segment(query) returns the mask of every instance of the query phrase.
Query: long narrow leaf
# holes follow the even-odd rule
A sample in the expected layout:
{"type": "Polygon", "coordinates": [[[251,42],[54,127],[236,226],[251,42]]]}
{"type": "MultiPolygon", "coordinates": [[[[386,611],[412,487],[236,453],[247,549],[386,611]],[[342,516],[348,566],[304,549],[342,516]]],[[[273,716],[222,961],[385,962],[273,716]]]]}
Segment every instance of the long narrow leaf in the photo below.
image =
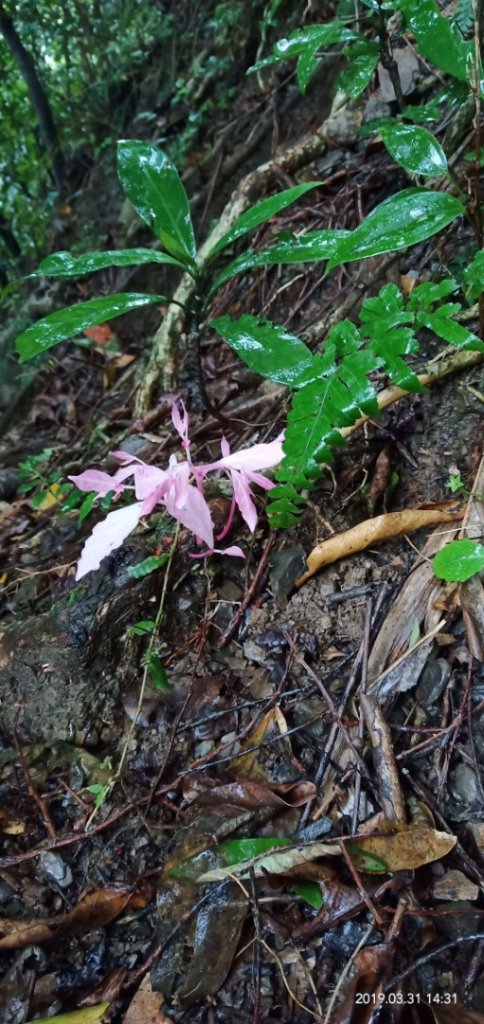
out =
{"type": "Polygon", "coordinates": [[[78,276],[114,266],[118,267],[140,265],[151,263],[168,264],[185,270],[184,264],[170,255],[146,248],[135,248],[131,249],[87,253],[80,256],[73,256],[68,252],[61,251],[47,257],[40,264],[38,270],[30,276],[42,276],[65,277],[78,276]]]}
{"type": "Polygon", "coordinates": [[[152,145],[134,140],[118,142],[118,175],[128,198],[144,222],[152,229],[168,251],[187,265],[193,264],[196,252],[196,245],[187,195],[174,165],[164,153],[152,145]]]}
{"type": "Polygon", "coordinates": [[[416,188],[409,188],[386,200],[373,210],[358,227],[339,243],[328,265],[328,270],[344,263],[402,249],[418,243],[439,232],[464,212],[463,204],[453,196],[446,193],[416,188]]]}
{"type": "Polygon", "coordinates": [[[90,327],[151,303],[168,301],[164,296],[133,293],[120,294],[94,299],[55,312],[36,322],[19,336],[16,343],[16,349],[22,363],[54,346],[81,333],[90,327]]]}
{"type": "Polygon", "coordinates": [[[313,181],[290,188],[270,197],[264,199],[243,213],[237,221],[232,229],[221,238],[212,251],[211,258],[235,241],[289,206],[307,192],[323,184],[319,181],[313,181]]]}
{"type": "Polygon", "coordinates": [[[339,243],[352,233],[342,230],[313,231],[304,236],[288,241],[280,242],[269,249],[258,252],[248,250],[229,264],[216,279],[210,291],[209,300],[225,282],[237,274],[256,267],[304,263],[328,259],[337,251],[339,243]]]}

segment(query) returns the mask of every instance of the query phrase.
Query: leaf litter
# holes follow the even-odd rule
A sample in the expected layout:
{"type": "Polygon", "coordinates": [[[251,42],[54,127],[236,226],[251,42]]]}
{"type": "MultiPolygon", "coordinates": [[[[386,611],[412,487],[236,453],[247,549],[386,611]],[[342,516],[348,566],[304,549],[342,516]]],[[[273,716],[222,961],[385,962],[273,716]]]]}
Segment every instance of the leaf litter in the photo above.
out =
{"type": "MultiPolygon", "coordinates": [[[[22,620],[1,653],[7,672],[23,651],[6,718],[10,751],[2,761],[1,800],[6,809],[1,897],[6,931],[4,948],[45,947],[45,958],[13,973],[2,994],[3,1006],[22,996],[25,1016],[85,1024],[102,1019],[106,999],[111,1020],[200,1021],[208,1010],[219,1019],[276,1019],[355,1022],[356,997],[393,992],[471,993],[473,1008],[437,1005],[431,1012],[436,1021],[479,1021],[480,906],[461,880],[456,902],[456,872],[472,886],[482,885],[482,856],[467,834],[478,835],[484,800],[478,781],[484,730],[480,665],[484,632],[476,580],[451,592],[433,576],[429,559],[458,525],[460,513],[438,510],[448,465],[455,462],[475,491],[479,411],[467,387],[476,371],[471,368],[460,386],[428,393],[407,434],[391,411],[381,423],[384,437],[370,423],[335,465],[335,484],[325,477],[298,531],[272,539],[263,571],[268,534],[259,520],[247,566],[189,563],[187,536],[183,536],[161,633],[171,691],[150,696],[130,741],[123,787],[108,788],[129,727],[127,694],[140,677],[147,636],[127,632],[137,622],[152,621],[157,573],[126,583],[127,570],[149,558],[164,559],[171,536],[166,520],[130,538],[126,551],[115,552],[77,597],[71,565],[79,551],[79,529],[71,518],[58,532],[69,551],[58,552],[49,530],[50,509],[8,509],[7,558],[25,565],[7,596],[7,612],[22,620]],[[268,582],[273,560],[301,543],[314,568],[301,583],[300,568],[275,599],[268,582]],[[58,875],[40,875],[40,850],[48,850],[70,869],[72,881],[63,889],[58,875]],[[431,701],[420,700],[439,658],[449,664],[447,683],[431,701]],[[66,583],[73,602],[49,635],[47,618],[52,602],[65,599],[66,583]],[[380,510],[394,468],[399,478],[390,504],[408,513],[380,510]],[[430,949],[436,955],[406,982],[394,982],[430,949]],[[228,641],[221,645],[254,579],[257,583],[228,641]],[[157,885],[157,895],[136,895],[136,883],[147,878],[157,885]],[[38,549],[21,540],[30,524],[43,539],[38,549]],[[451,924],[455,953],[438,956],[451,924]],[[409,812],[414,798],[428,811],[425,821],[409,812]],[[92,785],[107,793],[96,813],[92,785]],[[335,534],[311,553],[329,523],[335,534]],[[89,683],[89,700],[83,697],[81,674],[89,683]],[[437,521],[442,524],[427,543],[427,532],[437,521]],[[86,998],[98,1003],[72,1012],[86,998]],[[384,545],[376,549],[375,520],[384,545]]],[[[234,386],[229,356],[215,341],[201,353],[212,394],[227,387],[226,415],[233,418],[232,453],[262,439],[253,425],[277,420],[281,396],[249,379],[234,386]]],[[[309,327],[351,297],[358,271],[352,263],[346,279],[320,281],[310,270],[303,284],[303,312],[289,280],[283,298],[289,330],[309,327]]],[[[100,401],[112,448],[124,450],[108,414],[130,398],[106,372],[100,401]]],[[[193,415],[197,460],[217,462],[220,428],[193,415]]],[[[250,315],[266,286],[258,270],[245,296],[232,278],[222,299],[250,315]]],[[[97,386],[79,348],[90,398],[85,407],[72,388],[80,365],[65,359],[65,386],[78,400],[79,437],[97,386]]],[[[137,439],[151,450],[127,454],[148,463],[160,444],[170,450],[169,404],[155,426],[159,433],[137,439]]],[[[328,187],[331,202],[342,207],[357,175],[349,150],[346,178],[328,187]]],[[[385,182],[385,158],[366,155],[365,173],[377,188],[385,182]]],[[[212,521],[220,513],[222,530],[230,506],[223,491],[208,498],[212,521]]],[[[466,523],[482,531],[482,510],[474,500],[466,523]]],[[[34,417],[54,430],[53,412],[40,404],[34,417]]],[[[267,276],[266,303],[275,302],[280,282],[267,276]]],[[[309,227],[320,228],[317,212],[303,210],[309,227]]],[[[77,477],[79,449],[67,469],[77,477]]],[[[261,249],[271,241],[261,227],[261,249]]],[[[312,178],[327,177],[318,165],[312,178]]],[[[113,463],[101,470],[112,479],[113,463]]]]}

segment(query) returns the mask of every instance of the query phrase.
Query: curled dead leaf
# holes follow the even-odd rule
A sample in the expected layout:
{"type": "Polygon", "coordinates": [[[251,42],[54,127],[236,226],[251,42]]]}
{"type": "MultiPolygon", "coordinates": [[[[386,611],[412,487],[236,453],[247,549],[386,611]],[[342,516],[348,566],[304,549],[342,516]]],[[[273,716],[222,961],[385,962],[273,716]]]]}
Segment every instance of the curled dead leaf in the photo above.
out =
{"type": "Polygon", "coordinates": [[[307,558],[307,571],[296,580],[296,586],[300,586],[325,566],[331,564],[339,559],[359,552],[369,547],[428,526],[460,520],[463,516],[463,510],[453,510],[435,509],[405,509],[398,512],[384,514],[364,521],[353,528],[332,536],[314,547],[307,558]]]}
{"type": "Polygon", "coordinates": [[[116,889],[94,890],[88,894],[67,914],[46,918],[5,918],[0,921],[0,949],[24,948],[30,945],[37,945],[52,941],[57,941],[64,936],[72,934],[81,934],[108,924],[129,906],[145,906],[147,901],[130,890],[116,889]]]}

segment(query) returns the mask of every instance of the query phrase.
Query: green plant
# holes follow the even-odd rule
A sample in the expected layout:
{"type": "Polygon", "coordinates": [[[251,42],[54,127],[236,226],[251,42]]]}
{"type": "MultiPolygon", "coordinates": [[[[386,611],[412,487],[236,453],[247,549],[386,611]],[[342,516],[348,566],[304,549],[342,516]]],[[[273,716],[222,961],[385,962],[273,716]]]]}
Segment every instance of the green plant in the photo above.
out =
{"type": "MultiPolygon", "coordinates": [[[[287,386],[293,396],[284,443],[285,456],[276,474],[277,486],[271,491],[268,511],[273,527],[288,526],[295,522],[305,502],[305,495],[319,475],[321,464],[331,461],[333,449],[344,442],[340,430],[353,424],[361,413],[378,414],[375,388],[369,374],[383,370],[397,386],[407,391],[423,390],[407,359],[418,351],[417,332],[424,327],[455,347],[484,351],[484,342],[455,319],[461,304],[445,301],[457,288],[456,282],[450,278],[416,287],[407,300],[394,285],[386,285],[376,297],[363,301],[359,326],[346,319],[331,330],[320,353],[313,354],[301,340],[277,325],[246,314],[237,320],[223,315],[210,324],[255,372],[287,386]]],[[[108,267],[155,263],[172,265],[192,276],[196,283],[196,298],[186,310],[187,336],[195,347],[199,344],[201,324],[206,324],[213,295],[233,276],[258,266],[327,261],[327,271],[346,263],[404,249],[434,235],[471,209],[449,191],[411,186],[382,202],[352,231],[326,230],[280,240],[262,252],[248,248],[217,271],[218,260],[241,239],[321,183],[304,183],[265,199],[244,212],[230,230],[214,244],[200,271],[187,196],[173,164],[162,151],[139,141],[121,141],[118,147],[118,172],[124,191],[143,221],[153,230],[165,251],[138,248],[74,257],[67,252],[55,254],[42,261],[37,274],[70,277],[108,267]]],[[[149,303],[167,302],[166,296],[129,293],[94,299],[52,314],[27,329],[16,342],[22,362],[93,325],[149,303]]],[[[412,176],[448,177],[447,159],[437,139],[422,126],[395,121],[385,126],[382,137],[393,159],[412,176]]],[[[470,49],[455,28],[440,14],[433,0],[423,0],[421,7],[433,21],[436,36],[429,39],[424,16],[409,2],[400,3],[422,50],[458,80],[464,80],[470,49]]],[[[257,64],[258,69],[293,55],[297,58],[299,83],[304,87],[318,60],[321,47],[338,43],[367,44],[342,22],[307,27],[276,46],[273,56],[257,64]]],[[[483,290],[477,261],[468,283],[473,295],[483,290]]],[[[392,5],[368,0],[365,5],[379,16],[392,5]]],[[[360,49],[350,57],[361,78],[360,49]]],[[[382,47],[375,43],[377,60],[382,47]]]]}

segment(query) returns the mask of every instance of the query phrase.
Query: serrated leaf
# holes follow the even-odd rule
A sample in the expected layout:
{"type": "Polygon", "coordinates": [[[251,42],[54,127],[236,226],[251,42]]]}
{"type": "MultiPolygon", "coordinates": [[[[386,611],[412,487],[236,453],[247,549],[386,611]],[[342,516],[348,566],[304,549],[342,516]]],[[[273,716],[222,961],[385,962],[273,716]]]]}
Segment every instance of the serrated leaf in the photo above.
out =
{"type": "Polygon", "coordinates": [[[49,315],[38,321],[17,337],[16,348],[22,363],[54,346],[81,333],[90,327],[151,303],[168,301],[163,296],[134,293],[123,293],[119,294],[98,298],[63,309],[49,315]]]}
{"type": "Polygon", "coordinates": [[[267,197],[253,206],[239,217],[232,229],[223,236],[215,246],[210,255],[210,259],[223,249],[288,207],[307,192],[323,184],[319,181],[311,181],[285,190],[273,196],[267,197]]]}
{"type": "Polygon", "coordinates": [[[374,209],[365,219],[349,236],[338,243],[336,249],[329,262],[328,270],[343,263],[402,249],[418,243],[437,233],[465,212],[462,203],[454,197],[448,194],[425,189],[409,188],[386,200],[374,209]]]}
{"type": "Polygon", "coordinates": [[[332,461],[334,448],[345,444],[338,429],[354,423],[361,411],[376,414],[378,409],[374,388],[366,375],[381,364],[381,360],[368,350],[351,351],[340,364],[336,364],[334,345],[329,337],[325,344],[325,357],[315,356],[310,372],[313,378],[296,392],[289,415],[283,446],[285,456],[275,475],[277,484],[269,493],[268,517],[274,528],[291,526],[299,514],[301,499],[297,489],[309,489],[320,473],[320,463],[332,461]]]}
{"type": "Polygon", "coordinates": [[[312,353],[302,341],[288,332],[282,327],[247,314],[236,320],[223,316],[213,321],[211,325],[252,370],[274,381],[292,387],[303,372],[311,366],[313,361],[312,353]]]}
{"type": "Polygon", "coordinates": [[[421,126],[397,123],[384,126],[380,130],[381,137],[389,155],[409,173],[433,177],[446,174],[447,170],[447,160],[441,145],[429,131],[421,126]]]}
{"type": "Polygon", "coordinates": [[[450,582],[464,582],[484,569],[484,544],[469,539],[453,540],[441,549],[433,558],[432,563],[435,575],[440,579],[450,582]]]}
{"type": "Polygon", "coordinates": [[[398,6],[405,16],[408,24],[415,36],[418,49],[436,66],[461,81],[467,81],[467,68],[468,60],[472,53],[472,43],[464,41],[460,33],[454,26],[451,21],[441,13],[438,4],[433,0],[399,0],[398,6]]]}
{"type": "Polygon", "coordinates": [[[361,40],[346,48],[345,53],[350,65],[339,74],[338,85],[350,98],[355,99],[361,94],[368,84],[380,59],[380,53],[378,44],[369,40],[361,40]]]}
{"type": "Polygon", "coordinates": [[[140,265],[151,263],[168,264],[185,270],[184,264],[168,254],[145,248],[135,248],[131,249],[87,253],[80,256],[73,256],[68,252],[59,252],[49,256],[41,262],[38,269],[31,277],[46,276],[63,277],[78,276],[114,266],[118,267],[140,265]]]}
{"type": "Polygon", "coordinates": [[[154,146],[143,142],[132,140],[123,140],[118,143],[118,176],[128,198],[142,219],[154,232],[168,251],[187,265],[193,264],[196,253],[196,246],[188,199],[175,166],[163,152],[154,146]]]}
{"type": "Polygon", "coordinates": [[[471,301],[475,301],[484,291],[484,250],[479,250],[475,255],[465,272],[464,277],[466,288],[466,293],[471,301]]]}
{"type": "Polygon", "coordinates": [[[131,578],[138,579],[145,577],[164,565],[169,559],[169,554],[164,554],[160,556],[149,556],[141,562],[136,565],[128,567],[127,572],[131,578]]]}
{"type": "Polygon", "coordinates": [[[261,266],[288,265],[329,259],[341,241],[349,236],[351,232],[340,230],[313,231],[306,235],[287,241],[282,241],[268,249],[258,252],[249,250],[239,256],[226,267],[216,279],[209,291],[209,300],[225,282],[237,274],[261,266]]]}
{"type": "Polygon", "coordinates": [[[460,309],[460,303],[443,305],[433,313],[418,312],[417,317],[417,322],[450,344],[458,348],[465,348],[474,351],[484,351],[484,343],[472,332],[452,318],[460,309]]]}
{"type": "Polygon", "coordinates": [[[454,278],[445,278],[438,282],[426,282],[413,288],[407,302],[407,308],[412,311],[432,311],[431,307],[439,300],[446,297],[454,292],[458,286],[454,278]]]}

